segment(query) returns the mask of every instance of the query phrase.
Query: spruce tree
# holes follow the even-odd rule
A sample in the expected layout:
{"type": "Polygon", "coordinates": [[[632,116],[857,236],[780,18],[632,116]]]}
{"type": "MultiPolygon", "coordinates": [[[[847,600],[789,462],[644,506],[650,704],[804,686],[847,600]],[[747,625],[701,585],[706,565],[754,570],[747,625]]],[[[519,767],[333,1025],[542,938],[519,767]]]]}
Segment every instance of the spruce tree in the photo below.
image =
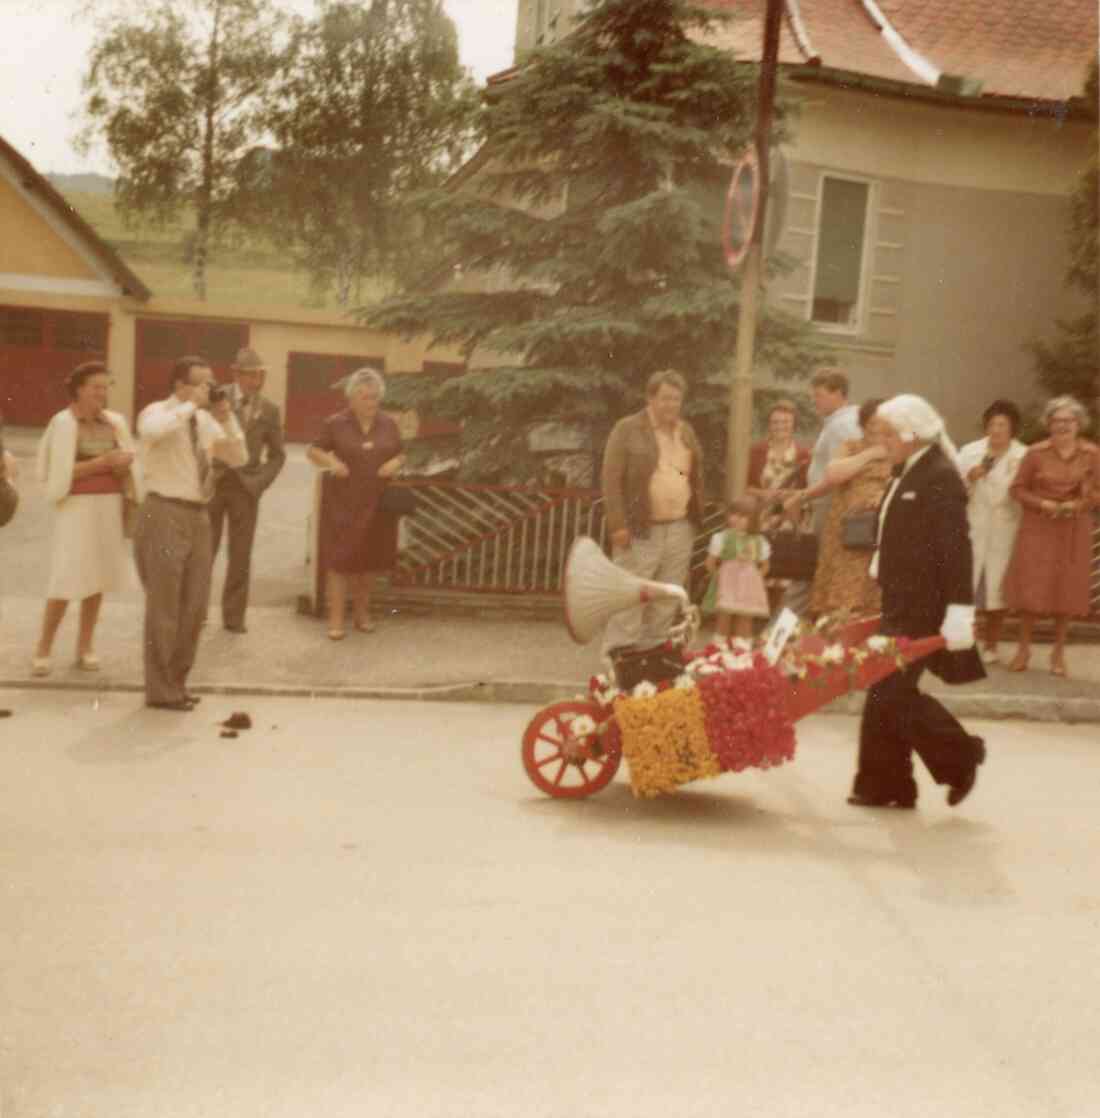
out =
{"type": "MultiPolygon", "coordinates": [[[[1045,392],[1050,395],[1072,394],[1090,409],[1094,423],[1092,430],[1095,438],[1096,424],[1100,419],[1100,378],[1100,333],[1098,329],[1097,297],[1100,292],[1100,210],[1098,206],[1098,138],[1095,128],[1090,135],[1089,156],[1072,193],[1068,233],[1070,256],[1067,284],[1091,298],[1091,308],[1079,317],[1057,323],[1058,333],[1052,342],[1038,341],[1031,346],[1036,362],[1037,379],[1045,392]]],[[[1084,90],[1086,110],[1096,119],[1098,96],[1098,64],[1093,60],[1084,90]]]]}
{"type": "MultiPolygon", "coordinates": [[[[720,248],[721,209],[732,157],[749,141],[754,121],[755,68],[706,43],[707,34],[730,17],[687,0],[594,0],[562,42],[530,53],[512,77],[489,91],[485,112],[486,145],[458,183],[417,199],[425,235],[438,244],[441,273],[433,290],[412,290],[361,312],[362,321],[374,328],[459,346],[468,360],[468,372],[435,385],[413,376],[391,381],[391,401],[463,421],[462,475],[473,480],[531,481],[537,468],[527,448],[530,428],[551,419],[583,427],[597,454],[614,420],[641,405],[646,378],[657,369],[676,368],[689,380],[688,412],[708,445],[708,467],[716,491],[725,442],[726,384],[736,340],[738,291],[720,248]]],[[[771,309],[760,324],[756,359],[780,376],[806,376],[818,356],[805,323],[771,309]]]]}

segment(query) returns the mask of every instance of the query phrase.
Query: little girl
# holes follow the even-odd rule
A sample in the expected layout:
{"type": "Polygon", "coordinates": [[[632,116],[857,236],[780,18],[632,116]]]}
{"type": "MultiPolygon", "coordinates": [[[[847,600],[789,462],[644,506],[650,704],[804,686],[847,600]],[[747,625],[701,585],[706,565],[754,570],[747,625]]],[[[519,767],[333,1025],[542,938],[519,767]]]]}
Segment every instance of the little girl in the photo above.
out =
{"type": "Polygon", "coordinates": [[[727,510],[727,529],[716,533],[711,539],[705,566],[712,575],[702,603],[703,614],[717,613],[716,630],[720,636],[729,637],[732,620],[733,636],[751,639],[754,617],[769,617],[768,599],[764,581],[771,549],[767,540],[759,531],[759,506],[755,498],[745,497],[732,501],[727,510]]]}

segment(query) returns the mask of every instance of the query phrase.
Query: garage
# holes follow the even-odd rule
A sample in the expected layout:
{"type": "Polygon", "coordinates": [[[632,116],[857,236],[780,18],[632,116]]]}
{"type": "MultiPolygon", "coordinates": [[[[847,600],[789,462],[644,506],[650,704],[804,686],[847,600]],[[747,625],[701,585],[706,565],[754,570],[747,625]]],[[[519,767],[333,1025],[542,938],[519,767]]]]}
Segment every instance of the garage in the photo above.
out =
{"type": "Polygon", "coordinates": [[[105,314],[72,312],[29,306],[3,306],[0,310],[0,407],[5,423],[18,426],[42,427],[52,415],[67,405],[68,399],[63,380],[70,371],[85,360],[106,359],[108,352],[109,316],[105,314]]]}

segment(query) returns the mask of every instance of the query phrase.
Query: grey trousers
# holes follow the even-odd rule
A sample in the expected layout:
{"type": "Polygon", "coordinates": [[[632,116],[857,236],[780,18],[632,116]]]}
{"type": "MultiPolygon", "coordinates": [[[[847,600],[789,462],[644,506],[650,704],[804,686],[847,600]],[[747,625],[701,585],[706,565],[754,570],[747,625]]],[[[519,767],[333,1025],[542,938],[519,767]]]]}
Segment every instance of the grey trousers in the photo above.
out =
{"type": "Polygon", "coordinates": [[[134,540],[136,567],[145,591],[144,654],[146,702],[175,702],[185,698],[187,677],[193,663],[209,596],[211,563],[211,523],[205,506],[190,507],[150,494],[142,504],[134,540]]]}
{"type": "Polygon", "coordinates": [[[259,502],[233,475],[219,480],[208,508],[212,531],[211,544],[212,562],[218,553],[224,524],[227,528],[227,565],[221,604],[223,625],[235,628],[243,626],[249,596],[251,555],[257,523],[259,502]]]}
{"type": "MultiPolygon", "coordinates": [[[[688,519],[650,526],[648,538],[633,538],[627,549],[614,555],[614,563],[626,570],[642,578],[685,586],[687,582],[694,539],[694,527],[688,519]]],[[[605,658],[611,649],[623,645],[657,646],[666,639],[667,631],[677,612],[677,603],[670,599],[663,599],[623,611],[612,616],[607,623],[602,644],[602,652],[605,658]]]]}

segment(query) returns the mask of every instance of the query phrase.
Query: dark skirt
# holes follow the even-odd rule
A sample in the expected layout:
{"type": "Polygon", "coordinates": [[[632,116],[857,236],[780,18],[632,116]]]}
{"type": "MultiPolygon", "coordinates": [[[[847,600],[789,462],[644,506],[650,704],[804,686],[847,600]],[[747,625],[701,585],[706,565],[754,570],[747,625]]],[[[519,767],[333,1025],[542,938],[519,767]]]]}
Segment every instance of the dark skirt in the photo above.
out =
{"type": "Polygon", "coordinates": [[[341,499],[345,494],[337,494],[335,500],[329,491],[330,479],[326,479],[322,499],[321,526],[321,554],[324,567],[339,574],[354,574],[390,571],[397,561],[398,518],[379,509],[377,499],[382,487],[371,501],[341,499]]]}

